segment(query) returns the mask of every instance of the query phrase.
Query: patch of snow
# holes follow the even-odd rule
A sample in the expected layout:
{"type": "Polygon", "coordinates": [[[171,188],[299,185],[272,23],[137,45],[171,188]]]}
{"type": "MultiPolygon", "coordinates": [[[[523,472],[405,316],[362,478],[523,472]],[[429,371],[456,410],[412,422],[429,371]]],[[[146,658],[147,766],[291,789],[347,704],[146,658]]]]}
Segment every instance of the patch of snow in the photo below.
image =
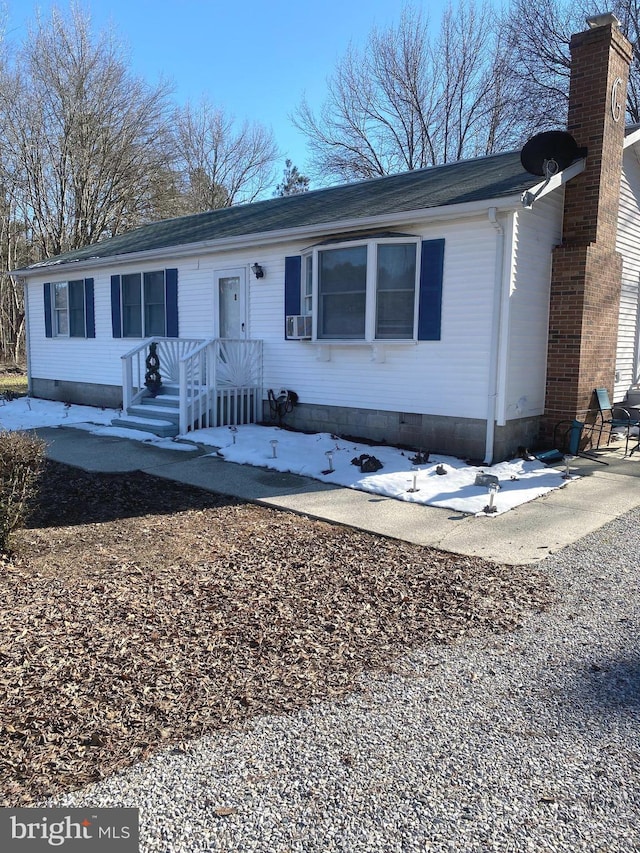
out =
{"type": "Polygon", "coordinates": [[[427,464],[413,465],[410,460],[414,453],[387,446],[372,446],[355,443],[327,433],[308,435],[272,427],[256,426],[238,426],[235,432],[226,427],[198,431],[198,443],[217,447],[215,454],[228,461],[302,475],[334,484],[410,502],[448,508],[462,513],[483,515],[490,501],[488,488],[475,485],[476,476],[481,473],[490,473],[499,479],[500,489],[494,497],[495,514],[500,514],[567,484],[562,471],[545,466],[537,460],[529,461],[519,459],[490,466],[471,466],[456,458],[442,455],[431,455],[427,464]],[[363,454],[372,455],[382,462],[383,467],[375,473],[363,474],[351,461],[363,454]],[[435,473],[439,466],[447,473],[435,473]]]}
{"type": "MultiPolygon", "coordinates": [[[[466,514],[484,515],[490,501],[488,489],[475,484],[477,474],[483,473],[497,476],[500,487],[493,499],[497,515],[566,485],[565,472],[535,461],[515,460],[490,466],[471,466],[456,458],[442,455],[431,455],[426,464],[415,465],[411,463],[412,452],[386,446],[372,446],[355,443],[327,433],[307,435],[273,427],[248,425],[235,428],[222,427],[197,431],[197,443],[217,449],[212,454],[231,462],[298,474],[333,484],[410,502],[448,508],[466,514]],[[382,468],[372,474],[364,474],[351,461],[363,454],[374,456],[382,463],[382,468]]],[[[73,405],[24,397],[0,404],[0,430],[29,430],[44,427],[71,426],[97,435],[134,439],[159,448],[194,452],[194,433],[178,436],[178,440],[157,437],[147,432],[110,426],[112,419],[121,413],[115,410],[73,405]]]]}
{"type": "Polygon", "coordinates": [[[104,409],[26,397],[20,397],[10,401],[0,401],[0,430],[6,430],[11,431],[36,429],[40,427],[49,427],[68,426],[76,423],[85,422],[99,425],[104,424],[109,424],[114,417],[118,416],[119,412],[113,409],[104,409]]]}

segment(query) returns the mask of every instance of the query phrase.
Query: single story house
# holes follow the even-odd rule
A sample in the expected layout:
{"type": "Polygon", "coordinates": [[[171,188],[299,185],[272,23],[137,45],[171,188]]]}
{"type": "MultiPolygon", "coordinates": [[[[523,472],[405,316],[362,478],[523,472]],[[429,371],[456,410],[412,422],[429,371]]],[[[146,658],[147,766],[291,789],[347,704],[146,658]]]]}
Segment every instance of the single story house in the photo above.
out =
{"type": "MultiPolygon", "coordinates": [[[[490,461],[510,457],[520,445],[533,446],[563,418],[585,417],[593,388],[603,385],[620,401],[638,378],[638,283],[640,279],[640,129],[625,130],[618,98],[624,99],[631,49],[612,17],[572,39],[573,78],[568,128],[584,151],[567,166],[538,177],[525,169],[516,151],[159,222],[15,271],[25,282],[29,383],[33,396],[89,404],[124,405],[123,417],[142,417],[150,342],[156,342],[165,390],[175,392],[179,430],[268,418],[269,404],[287,388],[298,397],[285,422],[295,428],[339,433],[490,461]]],[[[170,394],[161,394],[146,407],[153,420],[166,421],[170,394]]]]}

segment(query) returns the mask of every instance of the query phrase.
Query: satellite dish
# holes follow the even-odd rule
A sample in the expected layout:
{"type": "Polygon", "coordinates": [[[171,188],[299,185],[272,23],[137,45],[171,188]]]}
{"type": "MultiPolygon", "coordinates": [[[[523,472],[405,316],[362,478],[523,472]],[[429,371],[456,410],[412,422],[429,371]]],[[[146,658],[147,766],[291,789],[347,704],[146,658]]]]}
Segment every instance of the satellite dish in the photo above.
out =
{"type": "Polygon", "coordinates": [[[539,133],[526,142],[521,152],[521,162],[526,171],[532,174],[542,176],[548,179],[573,163],[576,159],[586,156],[587,148],[579,148],[575,140],[571,134],[565,131],[556,130],[539,133]]]}

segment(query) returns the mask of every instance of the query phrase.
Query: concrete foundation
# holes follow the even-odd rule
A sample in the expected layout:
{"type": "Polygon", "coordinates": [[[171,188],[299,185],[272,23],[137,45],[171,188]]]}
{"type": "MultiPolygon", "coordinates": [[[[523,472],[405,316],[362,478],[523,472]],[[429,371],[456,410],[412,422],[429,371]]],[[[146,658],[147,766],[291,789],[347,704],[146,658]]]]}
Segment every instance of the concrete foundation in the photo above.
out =
{"type": "MultiPolygon", "coordinates": [[[[326,432],[356,437],[386,444],[404,446],[467,459],[481,460],[485,458],[486,421],[478,419],[464,419],[413,413],[308,404],[297,404],[292,412],[285,416],[284,425],[299,430],[309,432],[326,432]]],[[[518,446],[533,447],[539,430],[539,417],[507,422],[505,426],[496,428],[494,462],[515,457],[518,446]]],[[[273,422],[268,402],[264,403],[264,422],[273,422]]]]}
{"type": "Polygon", "coordinates": [[[34,397],[82,405],[97,406],[102,406],[110,408],[118,408],[122,406],[122,386],[101,385],[90,383],[82,383],[31,377],[31,393],[34,397]]]}
{"type": "MultiPolygon", "coordinates": [[[[414,413],[300,403],[285,417],[283,425],[306,432],[325,432],[365,439],[383,444],[406,446],[465,459],[483,460],[485,456],[486,422],[480,419],[465,419],[414,413]]],[[[31,392],[34,397],[84,405],[118,408],[122,406],[122,387],[35,378],[31,379],[31,392]]],[[[536,417],[510,421],[504,427],[496,427],[494,445],[494,463],[514,457],[519,446],[535,448],[540,419],[536,417]]],[[[267,400],[263,402],[263,422],[273,423],[267,400]]]]}

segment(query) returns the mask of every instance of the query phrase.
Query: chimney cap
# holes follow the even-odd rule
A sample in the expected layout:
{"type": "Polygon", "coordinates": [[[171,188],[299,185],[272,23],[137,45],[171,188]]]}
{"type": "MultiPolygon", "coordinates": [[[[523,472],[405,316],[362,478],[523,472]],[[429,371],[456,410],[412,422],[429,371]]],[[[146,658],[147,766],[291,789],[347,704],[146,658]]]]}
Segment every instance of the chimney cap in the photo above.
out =
{"type": "Polygon", "coordinates": [[[596,15],[586,18],[586,22],[591,29],[602,27],[609,25],[620,27],[620,21],[613,12],[607,12],[596,15]]]}

